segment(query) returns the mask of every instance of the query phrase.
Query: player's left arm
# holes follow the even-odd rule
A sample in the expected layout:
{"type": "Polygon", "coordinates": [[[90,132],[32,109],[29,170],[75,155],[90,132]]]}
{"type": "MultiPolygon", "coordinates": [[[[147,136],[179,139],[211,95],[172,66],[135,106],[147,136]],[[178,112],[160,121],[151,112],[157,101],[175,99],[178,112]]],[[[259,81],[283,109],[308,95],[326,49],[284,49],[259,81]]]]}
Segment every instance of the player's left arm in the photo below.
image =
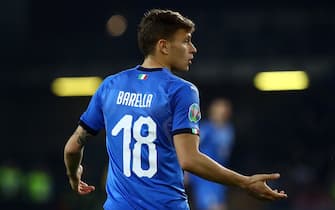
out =
{"type": "Polygon", "coordinates": [[[174,143],[178,159],[180,165],[183,169],[210,181],[226,185],[235,186],[239,187],[246,190],[248,192],[253,196],[260,199],[271,200],[277,200],[287,198],[287,194],[283,191],[274,190],[269,187],[266,182],[272,180],[278,179],[281,176],[278,174],[257,174],[250,176],[246,176],[239,173],[235,171],[229,169],[221,165],[214,160],[199,151],[199,137],[196,135],[188,133],[181,133],[174,136],[174,143]]]}
{"type": "Polygon", "coordinates": [[[66,172],[72,189],[78,193],[82,195],[87,194],[95,190],[95,186],[90,186],[81,180],[81,177],[83,172],[83,168],[81,164],[84,148],[86,141],[87,137],[89,134],[80,124],[72,135],[68,140],[65,146],[64,151],[64,161],[66,168],[66,172]]]}

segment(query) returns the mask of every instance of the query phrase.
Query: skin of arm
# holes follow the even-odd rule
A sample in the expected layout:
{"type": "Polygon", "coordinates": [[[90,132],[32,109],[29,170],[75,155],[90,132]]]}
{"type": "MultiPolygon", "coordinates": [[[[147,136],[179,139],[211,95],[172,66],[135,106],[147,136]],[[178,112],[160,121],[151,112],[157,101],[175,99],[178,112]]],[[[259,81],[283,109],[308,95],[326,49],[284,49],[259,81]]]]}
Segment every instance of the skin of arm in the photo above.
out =
{"type": "Polygon", "coordinates": [[[226,185],[232,186],[236,186],[245,190],[250,194],[255,197],[259,199],[270,200],[276,200],[286,198],[287,196],[284,191],[272,190],[266,183],[266,181],[271,180],[277,179],[281,176],[278,174],[258,174],[251,176],[245,176],[234,171],[224,167],[215,161],[199,151],[199,136],[185,133],[186,134],[180,134],[174,135],[174,143],[179,163],[183,169],[210,181],[226,185]]]}
{"type": "Polygon", "coordinates": [[[81,180],[81,177],[83,172],[83,168],[81,164],[82,159],[83,157],[84,145],[85,145],[88,134],[86,130],[80,126],[78,126],[74,133],[72,135],[68,140],[64,148],[64,161],[66,169],[66,173],[69,179],[70,184],[72,189],[78,193],[78,194],[83,195],[88,194],[95,190],[95,186],[90,186],[81,180]]]}

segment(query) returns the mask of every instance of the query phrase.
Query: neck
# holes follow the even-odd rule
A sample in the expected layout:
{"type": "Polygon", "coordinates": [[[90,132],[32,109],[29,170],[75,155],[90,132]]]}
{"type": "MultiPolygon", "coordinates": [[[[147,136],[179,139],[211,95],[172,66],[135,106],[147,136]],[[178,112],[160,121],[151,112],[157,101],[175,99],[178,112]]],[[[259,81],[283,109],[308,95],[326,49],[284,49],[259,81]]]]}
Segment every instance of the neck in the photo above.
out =
{"type": "Polygon", "coordinates": [[[150,55],[148,55],[144,60],[141,66],[145,68],[166,68],[170,69],[172,68],[168,65],[164,64],[164,62],[159,59],[154,56],[150,55]]]}

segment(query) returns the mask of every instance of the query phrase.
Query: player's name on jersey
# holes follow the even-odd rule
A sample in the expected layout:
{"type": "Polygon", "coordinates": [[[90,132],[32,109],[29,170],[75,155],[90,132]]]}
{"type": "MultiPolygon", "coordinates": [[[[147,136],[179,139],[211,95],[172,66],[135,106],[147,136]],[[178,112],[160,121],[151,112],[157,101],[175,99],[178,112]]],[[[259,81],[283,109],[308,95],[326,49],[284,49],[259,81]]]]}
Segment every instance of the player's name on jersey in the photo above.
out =
{"type": "Polygon", "coordinates": [[[119,91],[117,99],[116,104],[121,105],[129,106],[134,107],[145,108],[149,108],[151,107],[151,103],[153,98],[153,94],[134,93],[133,92],[119,91]]]}

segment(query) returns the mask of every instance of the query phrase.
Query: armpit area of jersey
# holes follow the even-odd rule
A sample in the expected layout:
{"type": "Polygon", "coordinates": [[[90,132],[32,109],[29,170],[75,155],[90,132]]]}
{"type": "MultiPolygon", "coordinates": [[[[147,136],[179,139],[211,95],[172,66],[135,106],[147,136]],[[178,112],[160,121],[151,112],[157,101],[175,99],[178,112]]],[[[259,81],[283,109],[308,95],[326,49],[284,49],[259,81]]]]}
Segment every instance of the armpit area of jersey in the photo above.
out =
{"type": "Polygon", "coordinates": [[[199,129],[195,128],[186,128],[182,129],[178,129],[172,132],[173,135],[179,134],[186,133],[197,135],[198,135],[199,137],[200,133],[199,129]]]}
{"type": "Polygon", "coordinates": [[[78,124],[84,128],[88,133],[94,136],[98,134],[99,131],[97,131],[88,126],[86,123],[81,120],[79,120],[78,124]]]}

